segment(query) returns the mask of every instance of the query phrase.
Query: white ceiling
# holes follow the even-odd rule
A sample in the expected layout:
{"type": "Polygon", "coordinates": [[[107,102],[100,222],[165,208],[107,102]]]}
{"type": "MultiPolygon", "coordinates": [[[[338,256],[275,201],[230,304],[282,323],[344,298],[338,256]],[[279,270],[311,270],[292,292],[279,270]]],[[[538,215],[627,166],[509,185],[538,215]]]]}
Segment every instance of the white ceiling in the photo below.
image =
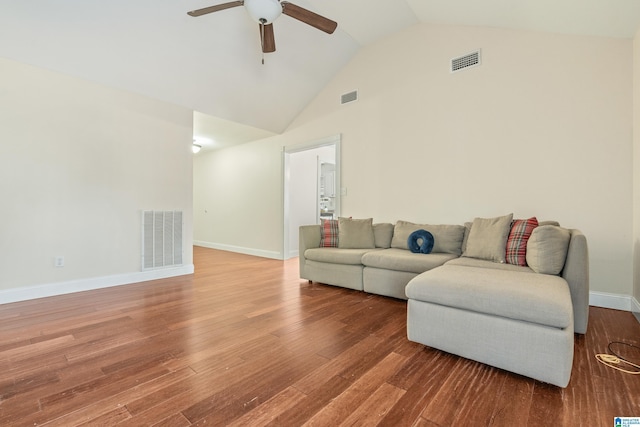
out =
{"type": "Polygon", "coordinates": [[[76,0],[0,0],[0,56],[50,69],[187,107],[205,114],[195,114],[195,137],[218,141],[218,146],[257,139],[282,132],[338,71],[347,64],[360,48],[417,23],[439,23],[488,26],[576,34],[631,38],[640,27],[640,0],[295,0],[291,2],[339,22],[335,34],[328,35],[287,16],[281,16],[274,24],[277,52],[267,55],[262,66],[258,27],[241,6],[196,18],[188,16],[187,11],[221,3],[229,0],[120,0],[98,1],[76,0]]]}

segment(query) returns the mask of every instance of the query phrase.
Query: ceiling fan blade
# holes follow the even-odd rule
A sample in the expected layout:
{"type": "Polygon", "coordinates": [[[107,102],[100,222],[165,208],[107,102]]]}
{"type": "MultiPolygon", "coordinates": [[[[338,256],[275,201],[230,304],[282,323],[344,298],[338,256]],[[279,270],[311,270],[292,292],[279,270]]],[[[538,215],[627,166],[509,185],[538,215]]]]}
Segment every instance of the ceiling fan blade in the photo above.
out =
{"type": "Polygon", "coordinates": [[[221,4],[208,7],[187,12],[187,14],[193,17],[196,17],[215,12],[226,9],[245,5],[244,4],[244,0],[238,0],[240,1],[235,1],[221,4]]]}
{"type": "Polygon", "coordinates": [[[261,40],[263,53],[270,53],[276,51],[273,25],[272,23],[264,25],[262,24],[259,25],[260,29],[261,40]]]}
{"type": "Polygon", "coordinates": [[[287,1],[282,1],[281,4],[283,8],[283,13],[291,17],[314,27],[331,35],[335,30],[337,26],[336,22],[301,7],[287,1]]]}

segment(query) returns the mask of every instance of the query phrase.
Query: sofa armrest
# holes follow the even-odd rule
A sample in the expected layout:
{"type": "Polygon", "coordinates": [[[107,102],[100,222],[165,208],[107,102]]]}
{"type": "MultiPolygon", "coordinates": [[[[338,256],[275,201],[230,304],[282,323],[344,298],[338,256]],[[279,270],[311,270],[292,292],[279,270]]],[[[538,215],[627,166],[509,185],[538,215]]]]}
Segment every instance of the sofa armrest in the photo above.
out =
{"type": "Polygon", "coordinates": [[[306,259],[304,255],[306,250],[310,248],[317,248],[320,246],[321,234],[321,225],[304,225],[299,227],[299,263],[300,277],[304,279],[308,279],[305,271],[306,259]]]}
{"type": "Polygon", "coordinates": [[[582,232],[575,229],[570,229],[571,236],[562,275],[569,285],[574,313],[574,332],[582,334],[586,333],[588,321],[589,309],[589,265],[588,248],[586,238],[582,232]]]}

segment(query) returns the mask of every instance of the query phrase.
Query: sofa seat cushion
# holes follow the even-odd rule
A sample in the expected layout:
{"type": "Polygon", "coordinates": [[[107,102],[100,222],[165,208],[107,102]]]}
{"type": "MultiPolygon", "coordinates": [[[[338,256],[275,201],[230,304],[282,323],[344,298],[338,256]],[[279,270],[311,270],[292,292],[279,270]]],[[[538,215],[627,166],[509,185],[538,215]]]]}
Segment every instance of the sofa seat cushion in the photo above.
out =
{"type": "Polygon", "coordinates": [[[336,264],[357,265],[362,265],[362,257],[367,253],[373,251],[380,251],[383,249],[353,249],[331,248],[310,248],[305,251],[304,255],[306,259],[314,261],[336,264]]]}
{"type": "Polygon", "coordinates": [[[454,265],[472,267],[486,268],[493,269],[509,271],[535,273],[530,267],[526,266],[520,266],[512,264],[502,263],[486,260],[478,259],[474,258],[460,257],[447,262],[447,265],[454,265]]]}
{"type": "Polygon", "coordinates": [[[475,267],[451,265],[444,266],[428,271],[417,276],[409,282],[405,290],[409,299],[428,302],[455,308],[563,329],[572,325],[573,312],[571,298],[567,282],[558,276],[475,267]]]}
{"type": "Polygon", "coordinates": [[[367,267],[373,267],[383,269],[415,273],[422,273],[433,268],[440,266],[452,259],[456,258],[457,255],[441,253],[432,253],[428,254],[414,253],[404,249],[391,248],[378,251],[367,252],[362,258],[362,263],[367,267]]]}

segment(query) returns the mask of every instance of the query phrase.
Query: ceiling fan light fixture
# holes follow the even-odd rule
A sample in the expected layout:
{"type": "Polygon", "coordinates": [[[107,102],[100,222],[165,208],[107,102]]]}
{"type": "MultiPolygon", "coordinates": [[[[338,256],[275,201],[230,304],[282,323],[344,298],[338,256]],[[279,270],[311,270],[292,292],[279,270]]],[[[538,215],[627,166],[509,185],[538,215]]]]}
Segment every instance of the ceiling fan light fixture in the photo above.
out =
{"type": "Polygon", "coordinates": [[[198,144],[193,143],[192,146],[192,152],[195,154],[199,152],[201,150],[202,146],[198,144]]]}
{"type": "Polygon", "coordinates": [[[279,0],[244,0],[244,6],[252,19],[259,23],[265,24],[269,24],[276,20],[281,15],[283,10],[279,0]]]}

